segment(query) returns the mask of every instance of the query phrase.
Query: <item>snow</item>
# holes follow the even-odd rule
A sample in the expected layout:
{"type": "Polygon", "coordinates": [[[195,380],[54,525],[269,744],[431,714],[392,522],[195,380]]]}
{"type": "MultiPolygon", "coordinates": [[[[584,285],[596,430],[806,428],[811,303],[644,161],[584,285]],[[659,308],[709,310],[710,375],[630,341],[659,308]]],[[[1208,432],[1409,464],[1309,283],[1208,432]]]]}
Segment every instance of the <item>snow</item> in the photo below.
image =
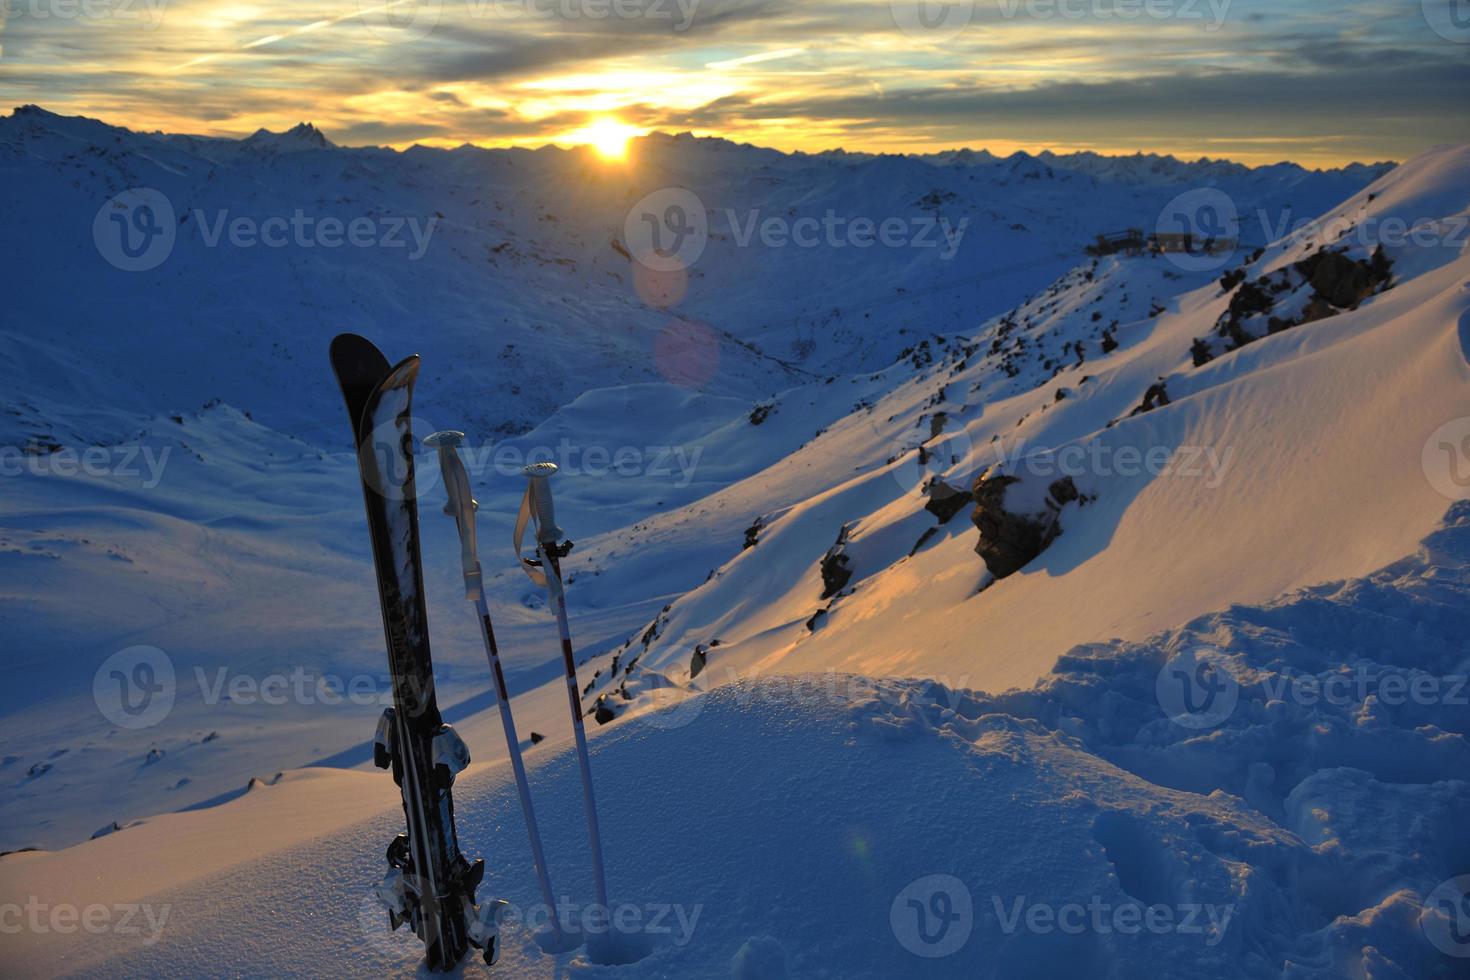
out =
{"type": "MultiPolygon", "coordinates": [[[[412,973],[418,944],[390,934],[368,895],[402,816],[391,780],[369,767],[371,731],[389,688],[349,426],[325,363],[327,338],[345,328],[368,334],[393,358],[422,353],[413,433],[464,428],[489,599],[520,731],[547,736],[524,749],[557,888],[585,903],[592,889],[554,620],[508,547],[527,461],[556,460],[558,517],[578,544],[563,565],[586,710],[600,698],[619,717],[589,732],[614,900],[673,925],[646,949],[591,946],[558,955],[554,970],[581,976],[1455,976],[1454,880],[1468,872],[1464,610],[1470,579],[1470,513],[1434,451],[1461,438],[1470,380],[1470,218],[1470,146],[1442,147],[1407,163],[1320,171],[1150,157],[792,154],[685,136],[640,139],[625,170],[575,151],[342,149],[310,126],[238,141],[137,133],[29,108],[0,119],[0,201],[9,219],[56,233],[0,242],[12,279],[0,347],[10,366],[0,410],[7,473],[0,508],[0,624],[6,632],[0,849],[46,847],[0,857],[0,903],[139,909],[142,932],[32,929],[0,935],[7,968],[37,976],[412,973]],[[156,274],[128,274],[104,264],[87,232],[109,196],[138,185],[160,188],[189,223],[218,212],[441,217],[421,262],[387,250],[219,249],[185,232],[156,274]],[[1006,498],[1035,511],[1057,475],[1072,475],[1084,499],[1062,509],[1062,535],[1018,574],[995,580],[979,558],[968,506],[943,525],[925,506],[934,479],[963,490],[992,465],[1023,477],[1006,498]],[[931,253],[744,247],[733,240],[750,214],[884,216],[918,209],[970,228],[951,263],[931,253]],[[1212,268],[1184,268],[1172,257],[1082,256],[1096,232],[1145,223],[1179,193],[1223,189],[1243,211],[1242,247],[1212,268]],[[616,248],[630,203],[666,185],[696,190],[713,234],[687,282],[649,281],[616,248]],[[1275,317],[1303,318],[1317,298],[1300,265],[1327,246],[1365,264],[1394,225],[1423,232],[1384,245],[1393,273],[1350,308],[1269,334],[1267,313],[1244,319],[1245,345],[1221,329],[1240,290],[1221,275],[1267,280],[1275,317]],[[143,666],[173,683],[153,725],[109,713],[111,677],[143,666]],[[853,576],[827,598],[821,563],[837,547],[853,576]],[[1189,680],[1229,678],[1204,716],[1189,680]],[[1134,930],[1149,905],[1174,918],[1134,930]],[[1281,228],[1288,201],[1308,230],[1281,228]]],[[[476,758],[455,788],[463,850],[487,858],[486,894],[532,911],[537,892],[472,607],[463,602],[457,537],[428,450],[417,459],[426,592],[440,706],[476,758]]],[[[554,968],[530,928],[510,922],[500,974],[541,977],[554,968]]]]}
{"type": "MultiPolygon", "coordinates": [[[[1453,976],[1452,963],[1424,939],[1425,897],[1465,864],[1456,829],[1470,816],[1465,675],[1470,666],[1459,624],[1470,590],[1470,507],[1460,505],[1417,553],[1366,578],[1298,592],[1261,607],[1236,607],[1139,644],[1099,644],[1071,651],[1039,687],[995,697],[924,682],[827,673],[724,685],[687,703],[595,732],[590,742],[608,848],[612,904],[636,910],[653,943],[636,976],[718,976],[969,976],[1132,975],[1453,976]],[[1155,695],[1156,682],[1178,651],[1204,646],[1239,685],[1235,710],[1207,730],[1169,720],[1155,695]],[[935,881],[964,913],[954,952],[930,958],[905,896],[932,896],[935,881]],[[1368,677],[1366,691],[1314,701],[1299,692],[1350,667],[1368,677]],[[1386,695],[1388,675],[1459,678],[1432,699],[1386,695]]],[[[46,932],[11,947],[12,968],[113,976],[195,976],[227,963],[261,974],[411,972],[419,954],[412,942],[388,937],[365,893],[378,870],[377,842],[389,839],[401,819],[381,778],[307,769],[211,810],[169,815],[62,852],[13,856],[0,863],[4,893],[118,907],[141,902],[164,927],[124,943],[46,932]]],[[[473,765],[455,786],[463,846],[491,858],[486,889],[533,917],[537,896],[508,765],[473,765]]],[[[558,886],[584,902],[590,887],[573,755],[535,758],[530,773],[558,886]]],[[[497,975],[544,976],[552,966],[529,930],[511,918],[497,975]]],[[[567,976],[624,975],[572,951],[557,960],[567,976]]]]}

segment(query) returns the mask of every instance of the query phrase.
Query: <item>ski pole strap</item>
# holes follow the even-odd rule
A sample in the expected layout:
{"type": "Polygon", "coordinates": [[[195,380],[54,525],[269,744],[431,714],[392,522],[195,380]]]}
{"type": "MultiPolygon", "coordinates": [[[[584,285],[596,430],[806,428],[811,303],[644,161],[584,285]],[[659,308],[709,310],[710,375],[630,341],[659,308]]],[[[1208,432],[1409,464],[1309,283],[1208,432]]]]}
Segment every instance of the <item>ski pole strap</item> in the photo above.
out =
{"type": "Polygon", "coordinates": [[[523,543],[526,530],[531,520],[533,510],[532,487],[528,484],[516,521],[513,538],[514,548],[518,562],[531,580],[540,587],[548,587],[548,582],[545,573],[536,559],[523,557],[523,543]]]}
{"type": "Polygon", "coordinates": [[[444,510],[445,514],[454,517],[460,535],[462,566],[467,600],[473,601],[481,595],[482,583],[481,567],[478,560],[475,515],[478,505],[473,498],[468,476],[457,449],[464,439],[464,433],[455,431],[440,431],[425,437],[424,444],[437,450],[448,499],[444,510]]]}

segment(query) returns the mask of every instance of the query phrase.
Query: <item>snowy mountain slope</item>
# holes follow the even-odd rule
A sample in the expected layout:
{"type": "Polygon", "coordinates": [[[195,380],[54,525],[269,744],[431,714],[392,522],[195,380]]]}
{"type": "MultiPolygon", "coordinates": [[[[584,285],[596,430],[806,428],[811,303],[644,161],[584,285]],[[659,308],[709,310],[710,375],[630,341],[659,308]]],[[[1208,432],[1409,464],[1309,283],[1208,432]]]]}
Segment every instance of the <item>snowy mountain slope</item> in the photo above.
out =
{"type": "MultiPolygon", "coordinates": [[[[1425,476],[1425,440],[1465,410],[1470,369],[1470,265],[1463,234],[1470,200],[1470,149],[1456,147],[1425,154],[1323,217],[1336,231],[1403,224],[1442,232],[1384,247],[1393,276],[1332,315],[1259,336],[1250,317],[1228,331],[1237,297],[1264,277],[1323,252],[1324,241],[1294,238],[1262,251],[1228,291],[1216,282],[1170,299],[1159,276],[1177,276],[1163,259],[1106,259],[990,325],[967,347],[938,354],[934,365],[761,476],[723,492],[730,497],[755,496],[784,480],[781,504],[764,499],[768,523],[757,547],[741,554],[659,616],[646,648],[636,632],[622,660],[684,685],[699,647],[714,677],[822,669],[934,676],[991,690],[1029,684],[1051,666],[1058,650],[1103,637],[1138,639],[1211,609],[1366,572],[1404,550],[1437,522],[1447,499],[1425,476]],[[994,463],[1041,488],[1068,474],[1087,500],[1063,512],[1061,537],[1023,573],[989,585],[974,554],[975,530],[960,516],[920,543],[936,519],[923,510],[922,485],[932,474],[961,489],[994,463]],[[820,561],[846,525],[852,578],[834,598],[825,597],[820,561]],[[812,479],[813,456],[830,439],[844,463],[812,479]],[[1218,348],[1247,343],[1196,366],[1192,351],[1202,337],[1218,348]],[[1155,383],[1162,383],[1165,404],[1138,415],[1155,383]],[[1137,314],[1143,296],[1157,316],[1137,314]]],[[[602,661],[599,689],[614,707],[646,686],[602,661]]],[[[1330,244],[1343,263],[1369,266],[1378,242],[1358,246],[1349,234],[1330,244]]],[[[692,527],[704,520],[707,509],[650,521],[692,527]]],[[[1317,290],[1296,271],[1282,303],[1317,290]]]]}
{"type": "Polygon", "coordinates": [[[339,148],[309,126],[239,141],[143,134],[25,106],[0,120],[1,202],[15,235],[0,243],[0,257],[21,287],[10,298],[11,331],[45,346],[22,350],[24,374],[75,387],[80,398],[141,412],[180,411],[218,398],[270,425],[323,438],[319,417],[335,405],[321,389],[314,351],[346,324],[375,335],[400,337],[455,368],[433,397],[488,434],[527,429],[591,386],[668,379],[750,398],[779,391],[807,376],[880,368],[921,335],[969,328],[1062,274],[1097,231],[1153,222],[1168,199],[1203,182],[1218,183],[1247,211],[1279,212],[1288,199],[1307,216],[1368,183],[1375,170],[1308,173],[1180,168],[1170,181],[1109,181],[1065,171],[938,167],[918,158],[786,155],[718,140],[654,135],[635,142],[628,163],[600,161],[590,151],[339,148]],[[93,240],[93,219],[112,195],[140,186],[161,192],[177,222],[168,256],[154,269],[127,273],[109,265],[93,240]],[[650,278],[627,259],[642,222],[629,212],[640,200],[672,188],[691,190],[706,212],[708,242],[683,275],[650,278]],[[889,219],[908,226],[900,247],[850,242],[850,223],[889,219]],[[833,230],[776,241],[757,230],[768,220],[827,219],[833,230]],[[365,246],[332,245],[317,228],[327,220],[371,222],[365,246]],[[294,222],[300,214],[303,232],[264,228],[270,220],[294,222]],[[229,228],[242,219],[262,234],[237,237],[229,228]]]}
{"type": "MultiPolygon", "coordinates": [[[[394,354],[425,354],[417,429],[457,427],[471,432],[491,581],[513,689],[525,692],[530,730],[561,711],[541,687],[557,675],[547,612],[504,548],[521,488],[518,464],[544,450],[568,466],[560,497],[580,546],[570,563],[579,647],[588,655],[610,651],[740,550],[747,529],[833,487],[835,473],[874,467],[920,430],[885,422],[872,407],[938,348],[960,351],[975,324],[1053,281],[1097,230],[1149,220],[1195,178],[1228,182],[1244,208],[1363,186],[1370,172],[1179,171],[1178,180],[1101,179],[1052,167],[944,168],[916,158],[789,155],[716,141],[654,135],[636,142],[627,165],[601,162],[584,151],[340,149],[311,127],[232,141],[134,132],[27,108],[0,119],[0,198],[11,234],[0,240],[0,262],[11,272],[0,350],[9,365],[0,422],[7,477],[0,527],[0,611],[14,683],[0,693],[6,728],[2,847],[68,843],[114,823],[223,796],[256,776],[319,761],[357,765],[385,684],[370,570],[340,404],[321,352],[340,328],[366,330],[394,354]],[[709,241],[672,309],[655,306],[669,282],[636,280],[626,249],[629,209],[647,192],[672,185],[697,190],[710,222],[709,241]],[[822,216],[928,218],[971,222],[951,261],[928,249],[770,247],[736,240],[753,218],[822,216]],[[109,656],[139,644],[164,651],[179,683],[171,716],[159,728],[120,729],[98,712],[92,681],[109,656]],[[314,218],[435,221],[421,259],[411,226],[399,231],[404,248],[232,246],[221,222],[291,217],[297,209],[314,218]],[[108,264],[93,233],[110,195],[140,185],[163,191],[179,223],[173,249],[156,269],[131,274],[108,264]],[[293,693],[281,705],[231,696],[220,683],[297,677],[307,684],[362,682],[361,697],[337,703],[293,693]]],[[[436,517],[438,486],[426,486],[426,560],[441,688],[461,728],[497,738],[485,699],[483,658],[458,596],[452,525],[436,517]]],[[[1176,278],[1161,264],[1114,312],[1131,321],[1205,275],[1176,278]]],[[[811,615],[804,597],[781,615],[811,615]]],[[[817,553],[837,534],[822,527],[817,553]]]]}
{"type": "MultiPolygon", "coordinates": [[[[598,966],[583,949],[551,960],[518,917],[508,919],[498,976],[778,977],[783,976],[1129,977],[1147,973],[1209,977],[1456,977],[1454,925],[1431,899],[1470,859],[1454,833],[1470,815],[1463,677],[1470,668],[1459,625],[1470,590],[1470,511],[1461,503],[1415,553],[1369,576],[1211,615],[1141,644],[1090,645],[1070,652],[1037,688],[994,697],[920,681],[881,681],[836,674],[744,681],[593,733],[592,748],[609,848],[613,901],[652,947],[634,966],[598,966]],[[1205,706],[1176,713],[1158,693],[1172,663],[1203,647],[1233,683],[1228,712],[1205,706]],[[955,916],[939,933],[914,908],[955,916]],[[1422,681],[1440,684],[1431,698],[1403,696],[1422,681]]],[[[68,850],[0,858],[0,894],[32,896],[43,918],[57,902],[136,911],[137,931],[107,939],[43,930],[5,939],[8,964],[27,973],[85,976],[198,976],[249,967],[270,973],[412,973],[421,954],[412,941],[387,933],[366,888],[380,871],[375,846],[399,826],[385,778],[315,771],[292,773],[221,807],[160,817],[68,850]]],[[[472,767],[456,787],[464,844],[491,859],[485,888],[534,917],[535,887],[506,765],[472,767]]],[[[588,892],[574,760],[568,751],[535,760],[532,773],[566,919],[578,919],[588,892]]],[[[493,975],[469,961],[464,975],[493,975]]]]}

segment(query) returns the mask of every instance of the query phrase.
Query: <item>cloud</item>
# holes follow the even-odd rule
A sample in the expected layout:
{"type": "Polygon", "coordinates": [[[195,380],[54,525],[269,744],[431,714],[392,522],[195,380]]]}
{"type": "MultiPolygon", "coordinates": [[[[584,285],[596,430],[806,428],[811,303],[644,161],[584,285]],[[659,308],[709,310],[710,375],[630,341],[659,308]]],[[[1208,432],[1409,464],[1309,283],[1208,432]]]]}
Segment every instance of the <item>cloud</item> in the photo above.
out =
{"type": "Polygon", "coordinates": [[[139,127],[232,135],[313,118],[340,142],[545,142],[610,112],[637,126],[687,128],[790,148],[919,148],[983,143],[1152,149],[1237,143],[1251,154],[1407,156],[1421,147],[1466,136],[1467,116],[1457,103],[1470,78],[1463,50],[1428,31],[1415,0],[1359,2],[1232,0],[1223,9],[1195,0],[1179,10],[1224,11],[1217,30],[1191,16],[1122,20],[1090,0],[977,0],[968,28],[943,40],[903,33],[887,0],[439,0],[439,5],[396,7],[395,20],[358,16],[355,0],[258,0],[249,5],[170,0],[158,22],[18,16],[6,23],[1,69],[15,98],[139,127]],[[1083,16],[1032,17],[1060,2],[1083,16]]]}

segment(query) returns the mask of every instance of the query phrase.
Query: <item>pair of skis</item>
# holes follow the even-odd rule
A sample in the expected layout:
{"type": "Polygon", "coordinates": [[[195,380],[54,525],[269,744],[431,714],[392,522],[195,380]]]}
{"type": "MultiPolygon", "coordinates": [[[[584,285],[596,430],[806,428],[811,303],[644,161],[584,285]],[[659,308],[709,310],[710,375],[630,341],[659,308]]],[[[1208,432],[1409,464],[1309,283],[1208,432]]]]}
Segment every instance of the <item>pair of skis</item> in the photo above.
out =
{"type": "MultiPolygon", "coordinates": [[[[345,333],[331,343],[331,360],[352,422],[377,578],[392,680],[393,704],[380,718],[374,744],[374,763],[390,770],[401,791],[407,832],[397,836],[386,851],[390,869],[376,892],[388,909],[391,929],[407,924],[425,944],[427,965],[433,970],[450,970],[471,945],[481,949],[486,963],[494,963],[499,953],[496,917],[504,901],[475,902],[475,892],[484,875],[484,860],[467,861],[457,845],[451,789],[455,776],[469,764],[469,751],[450,725],[444,723],[437,705],[426,618],[416,502],[411,403],[420,360],[415,354],[393,367],[367,339],[345,333]]],[[[437,451],[449,498],[445,511],[458,523],[466,597],[475,604],[539,880],[557,950],[565,946],[482,584],[474,520],[476,506],[458,449],[463,434],[441,431],[425,441],[437,451]]],[[[527,467],[528,489],[517,524],[516,554],[529,517],[537,523],[537,559],[520,559],[531,578],[546,587],[557,617],[570,696],[599,904],[607,909],[606,886],[586,744],[559,565],[571,543],[561,543],[547,478],[556,470],[550,463],[527,467]]]]}

